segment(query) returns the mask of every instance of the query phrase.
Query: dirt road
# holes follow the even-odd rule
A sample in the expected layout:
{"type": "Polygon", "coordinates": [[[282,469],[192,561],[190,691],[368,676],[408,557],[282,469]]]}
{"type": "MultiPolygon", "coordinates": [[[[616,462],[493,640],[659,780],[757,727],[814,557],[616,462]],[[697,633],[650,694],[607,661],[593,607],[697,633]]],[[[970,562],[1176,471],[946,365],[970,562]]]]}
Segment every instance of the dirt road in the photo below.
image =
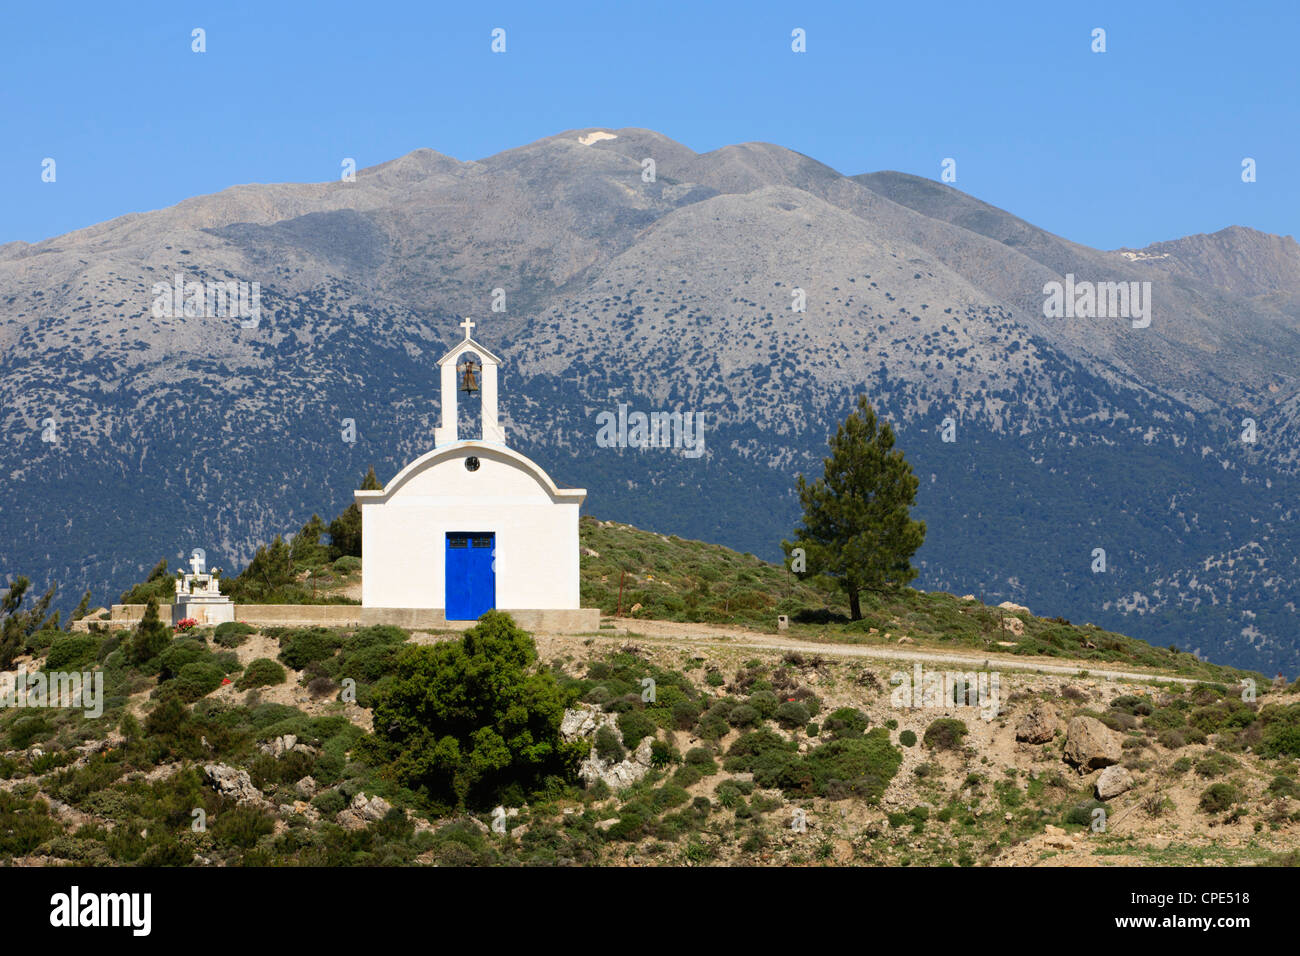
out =
{"type": "Polygon", "coordinates": [[[1022,671],[1078,677],[1083,670],[1092,678],[1198,684],[1198,679],[1161,675],[1149,672],[1103,669],[1094,662],[1054,660],[1050,663],[1041,660],[1002,654],[966,654],[902,646],[875,646],[807,641],[740,628],[706,624],[673,622],[615,617],[610,619],[623,633],[611,633],[608,640],[625,642],[630,639],[662,641],[684,645],[755,648],[834,657],[856,657],[892,661],[916,661],[960,665],[966,668],[1022,671]]]}

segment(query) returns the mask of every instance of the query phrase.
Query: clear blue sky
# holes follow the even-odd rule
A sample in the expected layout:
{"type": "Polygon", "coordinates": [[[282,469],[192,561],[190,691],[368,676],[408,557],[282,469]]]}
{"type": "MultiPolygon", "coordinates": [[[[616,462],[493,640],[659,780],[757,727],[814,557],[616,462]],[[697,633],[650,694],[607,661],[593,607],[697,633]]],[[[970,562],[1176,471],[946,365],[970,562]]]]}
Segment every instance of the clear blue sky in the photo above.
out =
{"type": "Polygon", "coordinates": [[[804,153],[848,174],[891,168],[938,179],[943,157],[957,159],[957,187],[1071,239],[1099,247],[1133,246],[1236,224],[1292,235],[1300,202],[1300,70],[1300,3],[1290,0],[1245,3],[1161,2],[891,3],[520,3],[152,2],[8,3],[0,14],[0,241],[37,240],[127,213],[157,208],[237,183],[336,180],[343,156],[364,168],[424,146],[461,159],[475,159],[573,127],[650,127],[700,152],[741,141],[771,141],[804,153]],[[1258,162],[1258,182],[1242,184],[1239,165],[1247,155],[1258,162]],[[494,27],[508,31],[505,55],[489,52],[494,27]],[[207,53],[191,53],[190,30],[207,30],[207,53]],[[806,29],[808,53],[791,53],[790,32],[806,29]],[[1089,50],[1094,27],[1107,30],[1107,53],[1089,50]],[[57,161],[57,183],[40,181],[45,156],[57,161]]]}

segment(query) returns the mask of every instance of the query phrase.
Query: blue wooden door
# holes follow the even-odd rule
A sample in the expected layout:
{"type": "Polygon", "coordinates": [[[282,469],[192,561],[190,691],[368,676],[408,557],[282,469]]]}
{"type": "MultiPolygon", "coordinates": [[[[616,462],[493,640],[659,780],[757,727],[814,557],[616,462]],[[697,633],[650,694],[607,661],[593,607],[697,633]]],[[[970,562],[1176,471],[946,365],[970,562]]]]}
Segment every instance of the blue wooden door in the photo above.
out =
{"type": "Polygon", "coordinates": [[[446,620],[475,620],[495,606],[495,586],[494,557],[495,535],[489,532],[448,532],[446,537],[445,587],[446,620]]]}

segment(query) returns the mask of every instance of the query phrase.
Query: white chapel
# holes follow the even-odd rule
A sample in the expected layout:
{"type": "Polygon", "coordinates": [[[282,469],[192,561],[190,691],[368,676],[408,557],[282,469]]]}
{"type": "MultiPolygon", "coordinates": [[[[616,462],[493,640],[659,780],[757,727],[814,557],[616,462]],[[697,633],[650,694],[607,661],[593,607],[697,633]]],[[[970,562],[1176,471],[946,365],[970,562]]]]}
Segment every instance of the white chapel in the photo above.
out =
{"type": "Polygon", "coordinates": [[[440,359],[441,423],[435,430],[433,449],[405,466],[382,490],[354,492],[362,520],[362,624],[387,623],[413,628],[472,622],[490,609],[506,610],[525,628],[578,632],[597,630],[600,611],[580,608],[579,559],[579,512],[586,490],[558,488],[542,468],[507,445],[498,412],[499,358],[470,337],[475,324],[467,318],[463,323],[465,338],[440,359]],[[461,438],[458,434],[458,387],[467,394],[481,396],[481,437],[461,438]]]}

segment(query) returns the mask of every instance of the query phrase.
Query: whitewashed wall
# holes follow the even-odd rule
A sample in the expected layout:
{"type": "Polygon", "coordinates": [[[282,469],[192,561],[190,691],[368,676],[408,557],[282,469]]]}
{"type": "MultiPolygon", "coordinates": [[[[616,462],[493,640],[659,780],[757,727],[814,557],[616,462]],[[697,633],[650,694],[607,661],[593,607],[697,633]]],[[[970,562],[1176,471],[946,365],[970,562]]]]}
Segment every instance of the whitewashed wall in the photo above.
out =
{"type": "Polygon", "coordinates": [[[584,489],[558,489],[538,465],[506,447],[473,440],[440,447],[411,463],[380,492],[355,492],[362,517],[363,551],[363,606],[382,608],[445,608],[445,536],[448,531],[495,532],[496,606],[500,609],[576,609],[580,605],[578,521],[584,489]],[[472,455],[480,460],[479,470],[470,473],[463,462],[472,455]]]}

